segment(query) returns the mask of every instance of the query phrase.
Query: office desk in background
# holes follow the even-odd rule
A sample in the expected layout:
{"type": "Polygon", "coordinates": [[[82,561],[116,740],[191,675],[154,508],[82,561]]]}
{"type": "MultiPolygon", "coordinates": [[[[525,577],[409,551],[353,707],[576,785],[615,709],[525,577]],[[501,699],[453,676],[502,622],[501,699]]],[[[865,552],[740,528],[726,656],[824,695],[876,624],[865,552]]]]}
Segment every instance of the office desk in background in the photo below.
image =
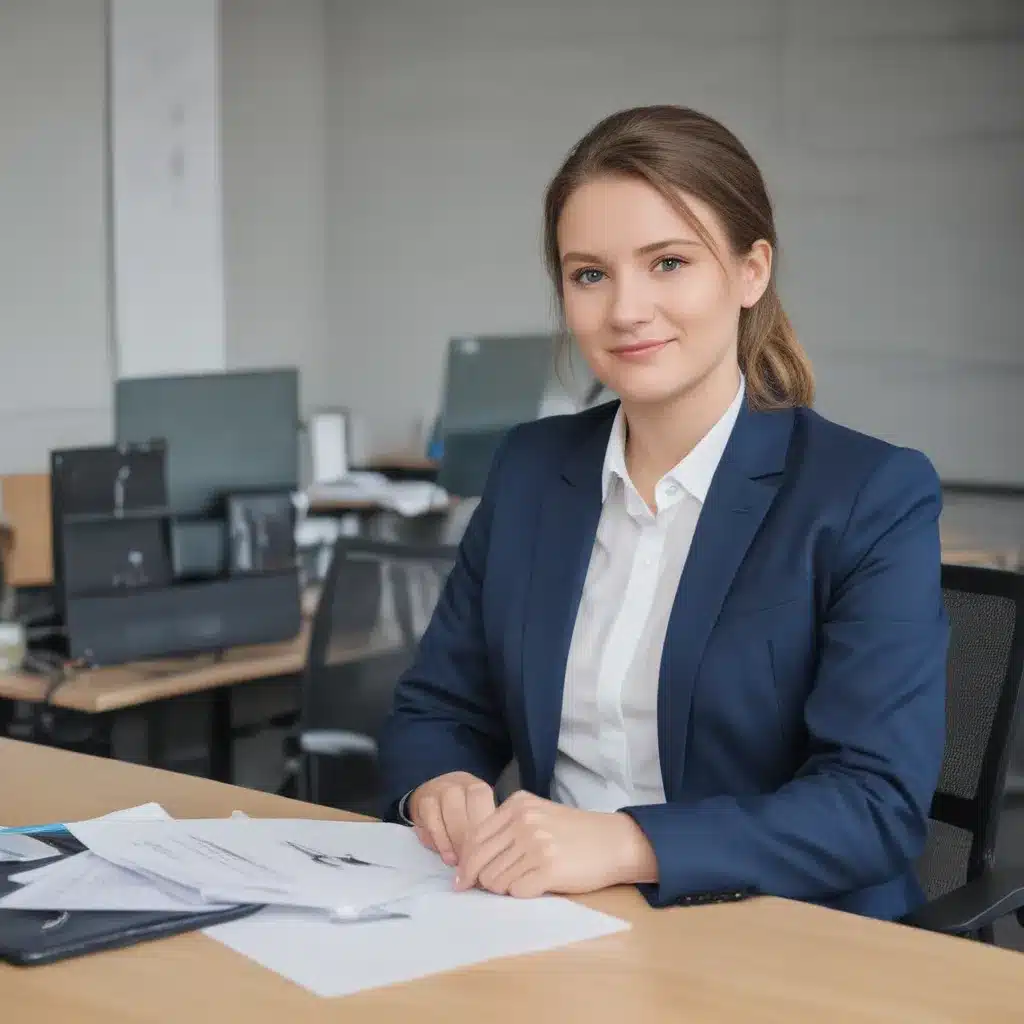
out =
{"type": "MultiPolygon", "coordinates": [[[[0,994],[5,1018],[20,1021],[72,1021],[76,1024],[154,1024],[192,1020],[278,1024],[282,1021],[467,1022],[620,1024],[624,1021],[810,1024],[875,1021],[1019,1023],[1024,986],[1024,958],[1020,954],[777,899],[686,909],[652,911],[633,888],[621,888],[583,898],[587,905],[631,921],[631,931],[550,952],[502,960],[338,1000],[321,1000],[198,933],[40,968],[0,967],[0,994]]],[[[175,817],[218,817],[239,810],[258,817],[346,819],[345,813],[195,778],[0,739],[0,779],[18,781],[0,788],[0,821],[13,825],[86,818],[147,801],[158,801],[175,817]]]]}
{"type": "MultiPolygon", "coordinates": [[[[311,625],[307,621],[298,637],[289,642],[230,649],[218,659],[208,656],[156,660],[87,670],[74,674],[50,694],[49,705],[92,715],[139,707],[195,693],[212,691],[213,700],[210,727],[210,772],[214,779],[230,781],[233,737],[231,705],[233,687],[301,673],[305,666],[311,625]]],[[[0,699],[38,704],[46,701],[50,683],[44,678],[23,672],[0,673],[0,699]]],[[[338,642],[331,648],[332,665],[353,664],[394,650],[394,646],[357,642],[347,647],[338,642]]],[[[161,760],[151,747],[149,760],[161,760]]]]}

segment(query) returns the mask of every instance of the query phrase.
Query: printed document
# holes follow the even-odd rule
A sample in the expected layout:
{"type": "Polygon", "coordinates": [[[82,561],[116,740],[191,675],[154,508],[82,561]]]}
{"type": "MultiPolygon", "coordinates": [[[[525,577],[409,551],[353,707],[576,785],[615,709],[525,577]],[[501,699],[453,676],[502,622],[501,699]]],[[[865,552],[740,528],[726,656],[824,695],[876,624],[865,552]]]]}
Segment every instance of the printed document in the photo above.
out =
{"type": "Polygon", "coordinates": [[[95,854],[116,866],[189,889],[209,903],[262,903],[325,910],[338,917],[357,917],[361,912],[382,906],[427,887],[439,891],[451,890],[455,873],[434,853],[423,848],[410,829],[394,824],[278,819],[201,819],[163,822],[126,822],[92,821],[71,826],[72,833],[95,854]]]}

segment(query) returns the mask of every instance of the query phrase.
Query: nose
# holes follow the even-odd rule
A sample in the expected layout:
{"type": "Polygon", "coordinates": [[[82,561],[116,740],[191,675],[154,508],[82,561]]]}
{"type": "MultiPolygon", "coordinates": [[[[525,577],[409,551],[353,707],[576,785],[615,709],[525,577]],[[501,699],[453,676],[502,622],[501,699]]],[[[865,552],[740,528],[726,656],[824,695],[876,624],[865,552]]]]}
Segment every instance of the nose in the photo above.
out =
{"type": "Polygon", "coordinates": [[[644,276],[628,272],[616,274],[609,313],[611,323],[617,330],[628,332],[653,321],[655,310],[654,297],[644,276]]]}

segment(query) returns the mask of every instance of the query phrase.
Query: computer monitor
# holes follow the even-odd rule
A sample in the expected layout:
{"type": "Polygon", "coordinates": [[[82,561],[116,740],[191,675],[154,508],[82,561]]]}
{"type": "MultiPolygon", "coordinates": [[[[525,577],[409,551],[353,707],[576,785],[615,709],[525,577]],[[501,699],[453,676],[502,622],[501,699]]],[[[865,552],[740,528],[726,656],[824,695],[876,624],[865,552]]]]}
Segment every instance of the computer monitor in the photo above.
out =
{"type": "Polygon", "coordinates": [[[223,498],[227,493],[297,489],[299,474],[298,434],[300,423],[297,370],[293,369],[270,370],[118,380],[115,398],[116,437],[119,443],[139,443],[163,438],[167,447],[168,505],[173,515],[223,514],[223,498]]]}
{"type": "Polygon", "coordinates": [[[452,339],[448,349],[440,424],[443,449],[438,483],[452,493],[464,497],[478,496],[481,492],[495,451],[509,429],[519,423],[536,419],[553,372],[555,341],[551,335],[464,337],[452,339]]]}

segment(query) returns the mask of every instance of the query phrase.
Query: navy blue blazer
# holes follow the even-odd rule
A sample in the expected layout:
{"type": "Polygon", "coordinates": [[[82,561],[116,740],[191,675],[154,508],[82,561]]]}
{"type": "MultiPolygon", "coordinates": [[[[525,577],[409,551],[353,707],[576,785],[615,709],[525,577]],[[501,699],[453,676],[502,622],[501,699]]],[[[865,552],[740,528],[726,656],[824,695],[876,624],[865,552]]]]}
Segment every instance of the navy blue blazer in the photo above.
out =
{"type": "MultiPolygon", "coordinates": [[[[871,916],[896,919],[922,901],[911,863],[921,854],[944,747],[948,627],[940,586],[940,482],[925,456],[837,426],[807,408],[759,413],[744,406],[712,482],[671,611],[661,663],[657,713],[659,748],[666,804],[625,808],[654,846],[659,883],[639,887],[653,905],[663,907],[687,895],[734,890],[806,900],[871,916]]],[[[382,736],[381,757],[392,818],[402,795],[439,774],[462,769],[492,783],[515,755],[524,789],[547,797],[555,764],[566,660],[600,513],[603,459],[617,402],[571,416],[549,418],[517,427],[503,442],[415,662],[397,685],[395,707],[382,736]]]]}

